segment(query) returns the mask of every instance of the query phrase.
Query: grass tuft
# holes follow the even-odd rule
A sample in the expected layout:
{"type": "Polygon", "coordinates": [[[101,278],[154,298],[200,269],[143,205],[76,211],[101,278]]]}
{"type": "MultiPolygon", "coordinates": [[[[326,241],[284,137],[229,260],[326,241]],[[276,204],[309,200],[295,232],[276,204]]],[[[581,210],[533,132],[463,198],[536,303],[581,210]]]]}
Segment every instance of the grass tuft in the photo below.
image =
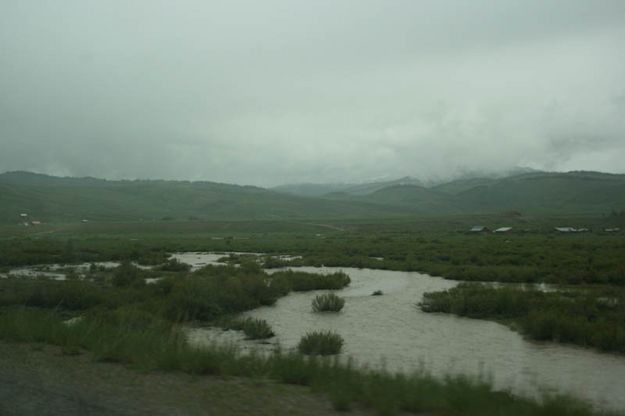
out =
{"type": "Polygon", "coordinates": [[[326,294],[318,295],[313,299],[312,304],[312,308],[314,312],[338,312],[342,310],[346,301],[342,298],[332,293],[326,294]]]}
{"type": "Polygon", "coordinates": [[[252,340],[261,339],[267,339],[272,337],[275,335],[270,326],[265,320],[252,318],[248,317],[249,318],[237,319],[233,320],[226,325],[229,329],[239,330],[243,331],[247,338],[252,340]]]}
{"type": "Polygon", "coordinates": [[[329,331],[325,332],[320,332],[316,331],[308,333],[302,337],[297,347],[299,352],[306,355],[331,355],[338,354],[341,352],[344,341],[340,335],[329,331]]]}

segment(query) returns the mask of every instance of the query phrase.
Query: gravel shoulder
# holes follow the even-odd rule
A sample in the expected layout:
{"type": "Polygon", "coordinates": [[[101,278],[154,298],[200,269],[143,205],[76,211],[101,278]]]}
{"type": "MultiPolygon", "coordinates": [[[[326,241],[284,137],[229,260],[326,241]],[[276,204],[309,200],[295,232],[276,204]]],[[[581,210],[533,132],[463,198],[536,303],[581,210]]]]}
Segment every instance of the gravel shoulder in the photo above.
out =
{"type": "MultiPolygon", "coordinates": [[[[87,353],[73,356],[63,355],[60,348],[36,344],[17,344],[0,342],[0,415],[61,415],[65,416],[136,415],[332,415],[345,414],[333,410],[328,398],[312,393],[309,388],[278,384],[270,381],[206,376],[197,377],[178,373],[140,372],[115,364],[94,362],[87,353]]],[[[368,414],[352,410],[351,415],[368,414]]]]}

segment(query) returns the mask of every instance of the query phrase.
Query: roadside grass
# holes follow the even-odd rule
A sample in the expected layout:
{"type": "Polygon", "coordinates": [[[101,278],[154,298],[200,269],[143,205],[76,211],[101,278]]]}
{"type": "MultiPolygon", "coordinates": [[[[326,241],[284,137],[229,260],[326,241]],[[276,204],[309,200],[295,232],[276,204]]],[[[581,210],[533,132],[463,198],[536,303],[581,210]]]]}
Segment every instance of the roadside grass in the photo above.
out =
{"type": "Polygon", "coordinates": [[[545,396],[541,401],[518,397],[506,392],[495,392],[488,383],[463,377],[451,377],[439,379],[423,373],[404,375],[354,368],[350,363],[344,364],[335,359],[308,357],[295,353],[277,353],[269,356],[255,355],[242,355],[232,348],[215,346],[200,348],[189,346],[175,325],[130,308],[116,310],[112,313],[92,313],[73,324],[64,323],[59,315],[54,311],[18,307],[2,310],[0,317],[0,340],[16,342],[38,342],[59,345],[64,348],[80,348],[91,352],[96,361],[118,362],[144,371],[181,371],[198,375],[238,376],[268,378],[282,383],[304,385],[328,395],[337,409],[346,410],[355,406],[373,409],[380,414],[389,415],[398,412],[430,412],[434,414],[479,416],[504,415],[575,416],[608,415],[570,397],[560,396],[545,396]]]}

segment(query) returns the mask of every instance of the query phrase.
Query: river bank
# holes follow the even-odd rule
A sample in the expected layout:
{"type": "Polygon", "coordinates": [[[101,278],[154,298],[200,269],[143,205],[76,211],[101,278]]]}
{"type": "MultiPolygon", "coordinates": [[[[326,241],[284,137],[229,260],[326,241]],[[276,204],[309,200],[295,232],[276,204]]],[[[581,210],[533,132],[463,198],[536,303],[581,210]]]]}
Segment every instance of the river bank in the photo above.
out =
{"type": "MultiPolygon", "coordinates": [[[[51,415],[67,416],[152,415],[233,415],[288,415],[305,416],[342,414],[333,409],[330,400],[303,387],[280,384],[263,379],[228,377],[192,376],[181,373],[138,372],[118,364],[94,362],[93,357],[87,352],[77,355],[64,355],[60,347],[29,343],[9,343],[0,341],[0,414],[8,416],[51,415]]],[[[354,408],[353,415],[372,414],[354,408]]]]}

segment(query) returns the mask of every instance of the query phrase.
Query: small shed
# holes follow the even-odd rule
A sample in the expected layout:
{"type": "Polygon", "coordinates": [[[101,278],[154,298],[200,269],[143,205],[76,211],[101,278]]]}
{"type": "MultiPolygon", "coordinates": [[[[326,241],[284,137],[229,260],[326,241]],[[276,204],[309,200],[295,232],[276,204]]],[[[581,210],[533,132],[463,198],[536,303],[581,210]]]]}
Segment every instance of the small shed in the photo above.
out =
{"type": "Polygon", "coordinates": [[[555,227],[555,231],[562,233],[574,233],[578,231],[576,228],[572,227],[555,227]]]}
{"type": "Polygon", "coordinates": [[[501,227],[494,230],[493,233],[508,233],[512,231],[512,227],[501,227]]]}
{"type": "Polygon", "coordinates": [[[485,226],[481,225],[474,225],[469,231],[469,232],[473,233],[477,233],[486,232],[490,230],[485,226]]]}

